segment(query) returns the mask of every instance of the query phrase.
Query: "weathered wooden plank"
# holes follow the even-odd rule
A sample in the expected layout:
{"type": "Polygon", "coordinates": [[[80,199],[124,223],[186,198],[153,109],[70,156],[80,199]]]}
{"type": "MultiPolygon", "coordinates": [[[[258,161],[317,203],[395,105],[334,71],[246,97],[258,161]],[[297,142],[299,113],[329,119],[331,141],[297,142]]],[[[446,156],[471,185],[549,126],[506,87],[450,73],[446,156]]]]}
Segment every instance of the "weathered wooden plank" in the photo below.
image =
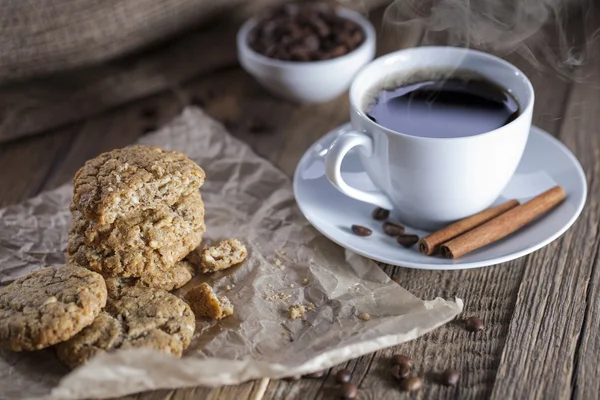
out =
{"type": "Polygon", "coordinates": [[[575,84],[571,93],[559,137],[576,155],[586,171],[590,197],[587,205],[577,223],[558,241],[544,250],[533,254],[525,269],[498,374],[492,397],[497,399],[512,398],[544,399],[561,398],[570,398],[573,393],[577,399],[597,398],[600,385],[597,360],[600,348],[597,337],[600,320],[598,316],[598,287],[600,280],[598,265],[598,247],[600,243],[600,208],[598,204],[598,194],[600,190],[600,143],[597,130],[600,125],[600,93],[597,78],[600,67],[600,57],[596,56],[576,75],[583,80],[575,84]]]}
{"type": "Polygon", "coordinates": [[[569,258],[570,268],[582,268],[585,272],[581,285],[576,292],[581,291],[581,301],[582,323],[574,348],[573,372],[571,377],[572,397],[576,399],[586,399],[597,398],[600,391],[600,365],[598,361],[600,353],[600,233],[600,155],[600,84],[598,80],[600,73],[600,51],[596,50],[592,59],[582,70],[580,76],[581,81],[574,86],[560,137],[566,145],[574,151],[585,169],[588,179],[588,202],[584,213],[580,218],[579,226],[584,225],[586,230],[581,229],[576,232],[573,255],[569,258]],[[589,279],[587,287],[583,284],[589,279]]]}

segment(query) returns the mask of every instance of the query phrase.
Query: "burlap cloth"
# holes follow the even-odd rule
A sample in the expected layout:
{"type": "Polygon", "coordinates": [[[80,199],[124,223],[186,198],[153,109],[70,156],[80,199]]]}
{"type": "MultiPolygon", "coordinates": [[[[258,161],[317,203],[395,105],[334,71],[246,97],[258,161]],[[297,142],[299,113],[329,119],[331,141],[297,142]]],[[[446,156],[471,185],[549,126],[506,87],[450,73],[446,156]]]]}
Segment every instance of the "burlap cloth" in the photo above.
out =
{"type": "MultiPolygon", "coordinates": [[[[0,142],[43,131],[85,118],[114,106],[173,87],[199,74],[236,63],[235,34],[240,23],[260,10],[286,0],[2,0],[0,4],[0,124],[0,142]]],[[[366,13],[370,9],[390,0],[340,0],[339,3],[366,13]]]]}

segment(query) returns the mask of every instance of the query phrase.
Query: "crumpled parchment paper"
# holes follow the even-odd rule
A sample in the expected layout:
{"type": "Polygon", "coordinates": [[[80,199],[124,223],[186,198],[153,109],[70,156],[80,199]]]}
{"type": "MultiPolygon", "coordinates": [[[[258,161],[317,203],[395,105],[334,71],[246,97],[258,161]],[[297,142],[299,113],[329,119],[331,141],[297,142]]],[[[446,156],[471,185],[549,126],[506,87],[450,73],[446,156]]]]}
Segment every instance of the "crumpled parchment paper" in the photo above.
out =
{"type": "MultiPolygon", "coordinates": [[[[143,138],[141,142],[184,152],[206,169],[207,181],[201,190],[206,207],[206,232],[204,245],[229,237],[236,237],[247,243],[249,258],[242,266],[208,276],[197,276],[193,282],[208,280],[229,297],[235,307],[234,315],[218,322],[199,320],[194,341],[181,359],[143,350],[129,350],[101,356],[71,372],[58,361],[52,348],[27,354],[0,350],[0,398],[105,398],[154,389],[203,385],[212,386],[235,384],[261,377],[277,378],[324,369],[365,354],[413,339],[451,320],[462,310],[462,301],[423,301],[412,295],[390,279],[374,262],[344,250],[315,231],[300,213],[296,206],[289,178],[264,159],[254,154],[248,146],[229,135],[222,125],[195,108],[190,108],[161,131],[143,138]],[[304,320],[289,320],[288,305],[314,303],[314,309],[306,313],[304,320]],[[372,320],[364,321],[357,317],[361,313],[369,313],[372,320]]],[[[69,204],[73,187],[66,185],[20,204],[0,210],[0,283],[5,284],[43,265],[63,263],[70,221],[69,204]]]]}

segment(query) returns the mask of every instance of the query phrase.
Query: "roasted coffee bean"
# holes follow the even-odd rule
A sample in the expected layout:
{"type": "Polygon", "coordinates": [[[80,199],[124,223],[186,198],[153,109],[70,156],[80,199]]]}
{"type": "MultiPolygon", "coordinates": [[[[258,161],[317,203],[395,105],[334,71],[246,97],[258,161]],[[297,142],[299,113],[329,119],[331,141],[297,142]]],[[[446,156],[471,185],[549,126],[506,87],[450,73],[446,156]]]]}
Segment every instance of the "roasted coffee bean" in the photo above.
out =
{"type": "Polygon", "coordinates": [[[350,382],[346,382],[341,385],[340,391],[341,399],[357,399],[358,389],[356,385],[350,382]]]}
{"type": "Polygon", "coordinates": [[[377,220],[384,220],[388,218],[391,211],[378,207],[372,212],[372,217],[377,220]]]}
{"type": "Polygon", "coordinates": [[[402,380],[406,378],[410,375],[411,369],[410,365],[406,364],[396,364],[391,367],[391,375],[397,380],[402,380]]]}
{"type": "Polygon", "coordinates": [[[311,34],[304,38],[303,43],[305,47],[308,52],[313,52],[319,49],[320,43],[318,36],[311,34]]]}
{"type": "Polygon", "coordinates": [[[338,383],[342,383],[349,382],[351,379],[352,375],[350,371],[346,369],[342,369],[337,372],[335,376],[336,380],[338,383]]]}
{"type": "Polygon", "coordinates": [[[339,16],[335,7],[325,7],[321,5],[299,4],[280,6],[265,14],[259,21],[256,26],[248,35],[248,44],[255,51],[268,57],[283,60],[289,60],[302,62],[327,59],[341,56],[354,50],[365,41],[365,32],[356,22],[339,16]]]}
{"type": "Polygon", "coordinates": [[[398,236],[403,234],[405,230],[403,226],[387,221],[383,223],[383,232],[390,236],[398,236]]]}
{"type": "Polygon", "coordinates": [[[411,235],[409,234],[405,235],[403,234],[397,237],[397,242],[401,245],[408,248],[408,247],[412,247],[414,245],[419,241],[419,237],[416,235],[411,235]]]}
{"type": "Polygon", "coordinates": [[[300,380],[301,380],[301,375],[292,375],[294,376],[285,377],[284,380],[292,382],[296,382],[300,380]]]}
{"type": "Polygon", "coordinates": [[[449,386],[453,386],[453,387],[457,385],[460,379],[460,373],[457,371],[453,369],[447,369],[441,374],[439,380],[442,385],[449,386]]]}
{"type": "Polygon", "coordinates": [[[329,51],[328,56],[330,58],[334,58],[339,57],[347,53],[348,52],[348,48],[345,44],[341,44],[329,51]]]}
{"type": "Polygon", "coordinates": [[[411,368],[413,366],[413,362],[411,357],[405,355],[397,354],[392,357],[392,365],[407,365],[411,368]]]}
{"type": "Polygon", "coordinates": [[[484,325],[483,321],[479,318],[475,316],[472,316],[465,321],[465,326],[468,331],[472,332],[476,332],[484,330],[484,325]]]}
{"type": "Polygon", "coordinates": [[[303,376],[306,378],[317,379],[319,379],[325,376],[326,372],[327,371],[322,370],[321,371],[317,371],[303,376]]]}
{"type": "Polygon", "coordinates": [[[400,382],[400,389],[404,391],[415,391],[421,389],[422,385],[422,381],[421,378],[417,377],[411,377],[406,379],[405,379],[400,382]]]}
{"type": "Polygon", "coordinates": [[[359,236],[370,236],[372,233],[373,232],[369,229],[365,227],[358,225],[352,225],[351,228],[353,233],[354,233],[359,236]]]}
{"type": "Polygon", "coordinates": [[[410,367],[414,366],[413,365],[413,361],[411,357],[406,355],[400,354],[395,354],[391,359],[392,365],[406,365],[410,367]]]}

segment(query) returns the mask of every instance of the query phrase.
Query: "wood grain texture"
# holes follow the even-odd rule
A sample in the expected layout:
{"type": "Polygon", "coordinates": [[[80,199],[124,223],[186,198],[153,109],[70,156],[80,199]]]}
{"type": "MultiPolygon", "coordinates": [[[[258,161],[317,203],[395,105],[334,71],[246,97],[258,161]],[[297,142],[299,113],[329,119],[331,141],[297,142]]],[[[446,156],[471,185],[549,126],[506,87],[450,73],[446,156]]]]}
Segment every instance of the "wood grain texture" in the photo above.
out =
{"type": "MultiPolygon", "coordinates": [[[[580,159],[587,174],[590,196],[584,213],[576,225],[559,240],[532,255],[497,266],[466,271],[422,271],[389,266],[381,267],[408,290],[424,299],[460,297],[465,300],[465,310],[460,319],[414,341],[351,360],[332,369],[322,379],[304,379],[298,382],[274,381],[255,381],[232,387],[165,390],[129,396],[125,399],[211,399],[228,400],[265,399],[282,400],[334,398],[338,387],[333,376],[338,369],[347,368],[353,372],[353,382],[360,385],[360,399],[400,399],[566,398],[583,399],[597,398],[600,388],[600,369],[597,358],[600,353],[600,262],[598,252],[600,237],[600,138],[597,131],[600,127],[599,58],[595,58],[579,72],[580,82],[573,85],[549,72],[540,72],[512,56],[508,56],[531,78],[537,94],[534,123],[560,138],[580,159]],[[415,360],[414,373],[425,378],[423,389],[413,394],[401,393],[389,374],[389,358],[396,353],[410,354],[415,360]],[[435,383],[435,373],[453,367],[463,374],[458,388],[446,388],[435,383]],[[484,320],[487,329],[479,333],[469,333],[464,329],[462,319],[475,314],[484,320]]],[[[220,121],[236,136],[290,175],[306,148],[325,133],[349,119],[346,95],[322,105],[299,106],[272,97],[238,67],[229,67],[208,73],[174,89],[114,109],[65,128],[0,145],[0,206],[16,202],[68,181],[86,160],[104,151],[132,143],[145,132],[161,126],[180,112],[185,104],[195,104],[220,121]]],[[[397,36],[381,43],[380,51],[388,51],[395,46],[397,36]]]]}

